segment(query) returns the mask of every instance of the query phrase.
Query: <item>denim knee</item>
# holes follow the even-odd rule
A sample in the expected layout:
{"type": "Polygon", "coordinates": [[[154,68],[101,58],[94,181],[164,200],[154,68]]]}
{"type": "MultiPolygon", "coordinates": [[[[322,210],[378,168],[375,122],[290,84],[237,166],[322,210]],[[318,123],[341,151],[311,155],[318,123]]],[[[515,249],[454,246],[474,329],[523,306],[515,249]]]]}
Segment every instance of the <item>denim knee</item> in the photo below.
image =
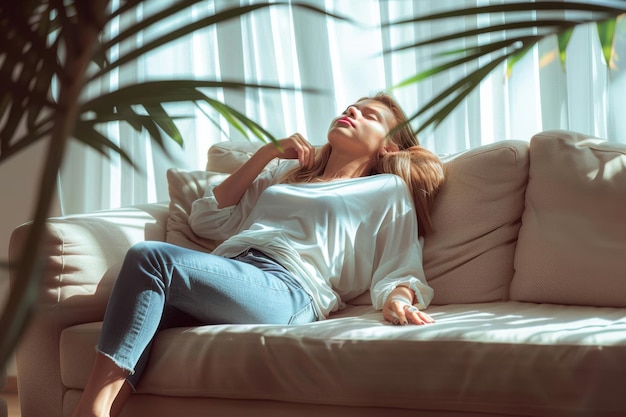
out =
{"type": "Polygon", "coordinates": [[[159,241],[142,241],[135,244],[127,251],[126,256],[126,260],[131,261],[137,264],[143,263],[151,257],[152,257],[156,254],[161,252],[165,246],[170,246],[167,243],[159,241]]]}

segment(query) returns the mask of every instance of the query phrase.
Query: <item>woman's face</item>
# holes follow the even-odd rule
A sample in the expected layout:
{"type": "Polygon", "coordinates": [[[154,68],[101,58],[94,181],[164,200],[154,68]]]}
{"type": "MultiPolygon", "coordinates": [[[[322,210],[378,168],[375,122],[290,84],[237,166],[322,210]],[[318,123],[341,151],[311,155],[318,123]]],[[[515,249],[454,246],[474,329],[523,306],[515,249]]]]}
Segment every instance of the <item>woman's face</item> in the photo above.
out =
{"type": "Polygon", "coordinates": [[[338,117],[333,120],[330,126],[328,134],[328,141],[334,149],[340,149],[352,153],[356,156],[366,155],[373,157],[383,152],[385,141],[389,132],[396,124],[392,111],[384,104],[379,101],[371,99],[363,99],[350,106],[338,117]]]}

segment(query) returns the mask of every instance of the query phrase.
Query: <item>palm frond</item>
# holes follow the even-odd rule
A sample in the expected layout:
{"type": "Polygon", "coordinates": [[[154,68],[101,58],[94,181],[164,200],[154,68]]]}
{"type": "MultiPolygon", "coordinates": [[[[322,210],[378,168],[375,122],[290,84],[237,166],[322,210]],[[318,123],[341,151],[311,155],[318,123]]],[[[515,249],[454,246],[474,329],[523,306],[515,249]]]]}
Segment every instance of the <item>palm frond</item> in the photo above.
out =
{"type": "Polygon", "coordinates": [[[458,19],[485,15],[498,14],[504,17],[505,24],[497,24],[457,31],[407,44],[386,48],[384,54],[392,53],[436,45],[440,52],[435,56],[447,60],[402,81],[392,88],[399,88],[414,84],[462,65],[472,64],[480,69],[462,78],[444,91],[448,94],[441,94],[426,104],[422,109],[411,117],[411,121],[437,106],[442,107],[434,116],[425,121],[417,131],[421,131],[431,125],[439,123],[452,112],[471,91],[479,86],[481,81],[489,75],[484,69],[496,70],[498,66],[491,63],[507,63],[507,71],[509,75],[515,64],[536,45],[549,36],[557,36],[560,60],[563,65],[566,59],[566,50],[574,28],[583,24],[596,23],[606,63],[611,64],[616,17],[626,12],[626,1],[616,1],[610,4],[600,4],[580,2],[565,2],[549,1],[535,2],[527,1],[475,7],[454,9],[442,12],[405,18],[387,23],[382,26],[391,27],[410,24],[421,24],[446,19],[447,23],[458,19]],[[452,97],[447,104],[442,106],[440,102],[445,97],[452,97]],[[501,41],[483,41],[491,38],[502,39],[501,41]],[[459,42],[469,46],[458,47],[459,42]],[[484,38],[479,35],[491,35],[484,38]]]}
{"type": "Polygon", "coordinates": [[[89,146],[97,151],[106,158],[110,158],[109,149],[120,155],[122,159],[135,168],[137,168],[130,156],[121,148],[114,143],[107,137],[98,131],[95,127],[96,123],[104,121],[100,119],[98,119],[91,121],[77,121],[72,136],[81,142],[89,146]]]}
{"type": "Polygon", "coordinates": [[[617,18],[612,18],[607,20],[597,23],[597,29],[604,58],[607,65],[611,65],[614,48],[613,47],[614,42],[615,30],[617,18]]]}
{"type": "MultiPolygon", "coordinates": [[[[245,15],[264,8],[281,6],[295,8],[301,8],[314,13],[344,21],[352,21],[348,18],[305,3],[283,2],[272,2],[270,3],[259,3],[246,6],[233,7],[201,19],[197,21],[175,29],[139,47],[134,49],[95,73],[90,77],[90,81],[94,80],[127,63],[135,60],[139,57],[162,46],[177,40],[198,30],[245,15]]],[[[118,44],[145,30],[151,26],[194,4],[198,0],[187,0],[176,4],[150,17],[149,17],[127,29],[114,38],[102,45],[102,50],[108,50],[113,46],[118,44]]]]}
{"type": "MultiPolygon", "coordinates": [[[[231,89],[253,88],[262,89],[273,89],[315,92],[320,92],[314,89],[298,89],[294,87],[265,84],[258,84],[229,81],[170,80],[172,81],[153,81],[124,87],[117,90],[94,98],[84,103],[79,110],[83,120],[91,120],[95,113],[95,119],[102,123],[109,121],[123,121],[128,123],[136,129],[145,128],[161,147],[163,146],[161,130],[177,143],[182,145],[183,139],[174,122],[174,118],[170,116],[162,106],[167,103],[186,102],[198,103],[203,102],[214,108],[224,119],[249,139],[248,131],[261,140],[266,141],[276,142],[276,138],[272,134],[244,115],[233,108],[211,98],[201,90],[206,89],[222,88],[231,89]],[[154,120],[156,124],[149,124],[145,117],[141,117],[132,110],[132,106],[140,106],[145,110],[150,120],[154,120]]],[[[91,146],[89,142],[84,143],[91,146]]]]}

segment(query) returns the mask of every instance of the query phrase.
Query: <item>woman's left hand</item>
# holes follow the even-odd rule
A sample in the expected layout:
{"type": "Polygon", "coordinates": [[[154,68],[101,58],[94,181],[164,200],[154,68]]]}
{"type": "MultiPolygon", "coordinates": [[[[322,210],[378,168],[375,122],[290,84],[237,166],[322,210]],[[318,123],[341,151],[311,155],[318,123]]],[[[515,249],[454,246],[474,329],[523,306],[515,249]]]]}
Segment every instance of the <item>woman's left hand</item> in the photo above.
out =
{"type": "Polygon", "coordinates": [[[396,325],[403,325],[412,323],[420,325],[432,323],[436,322],[429,315],[412,305],[414,294],[410,288],[402,286],[399,286],[392,291],[388,297],[383,308],[383,315],[386,320],[396,325]]]}

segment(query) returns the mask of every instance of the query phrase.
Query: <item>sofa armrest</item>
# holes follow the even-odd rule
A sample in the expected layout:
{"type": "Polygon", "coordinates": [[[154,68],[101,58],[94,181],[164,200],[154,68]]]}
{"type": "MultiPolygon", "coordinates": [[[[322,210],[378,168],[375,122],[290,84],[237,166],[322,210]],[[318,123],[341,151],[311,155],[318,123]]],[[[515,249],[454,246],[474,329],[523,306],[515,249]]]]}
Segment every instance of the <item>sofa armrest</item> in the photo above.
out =
{"type": "MultiPolygon", "coordinates": [[[[43,270],[38,289],[38,300],[27,328],[17,349],[18,386],[23,416],[34,415],[41,410],[42,403],[51,410],[49,415],[61,415],[61,403],[65,389],[60,378],[59,355],[59,339],[63,329],[78,324],[102,320],[111,289],[127,250],[135,243],[146,240],[164,240],[168,215],[168,203],[156,203],[140,206],[53,218],[47,222],[42,240],[43,270]],[[38,410],[29,410],[37,404],[38,410]]],[[[15,229],[12,234],[9,246],[9,260],[12,265],[18,261],[32,224],[26,223],[15,229]]],[[[10,273],[11,282],[16,281],[15,270],[10,273]]]]}

